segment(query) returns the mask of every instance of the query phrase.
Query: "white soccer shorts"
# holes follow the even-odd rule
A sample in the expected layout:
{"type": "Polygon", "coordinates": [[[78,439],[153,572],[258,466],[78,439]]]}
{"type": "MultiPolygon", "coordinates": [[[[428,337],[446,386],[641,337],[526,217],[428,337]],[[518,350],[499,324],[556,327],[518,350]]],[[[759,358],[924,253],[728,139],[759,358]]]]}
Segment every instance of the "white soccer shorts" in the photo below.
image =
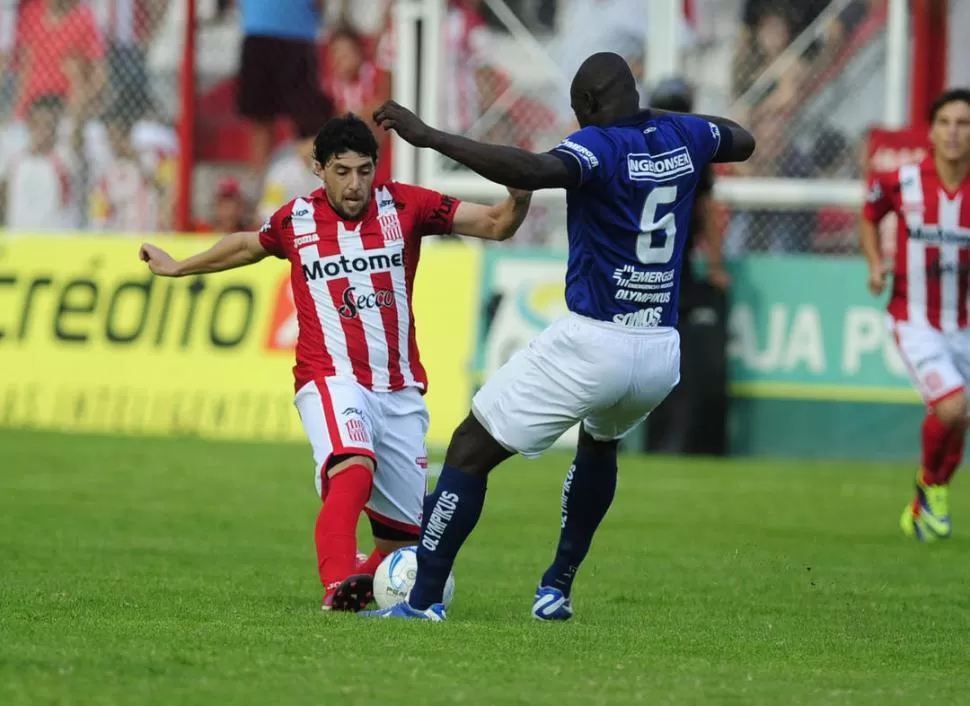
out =
{"type": "Polygon", "coordinates": [[[587,432],[598,441],[620,439],[639,424],[669,393],[679,381],[680,341],[678,332],[672,328],[632,328],[569,314],[542,331],[527,347],[515,353],[475,395],[472,404],[472,413],[501,445],[526,457],[537,457],[577,422],[582,421],[587,432]]]}
{"type": "Polygon", "coordinates": [[[894,320],[889,316],[888,324],[897,344],[898,349],[912,382],[923,398],[927,405],[932,405],[963,390],[970,379],[970,329],[944,333],[929,326],[894,320]]]}
{"type": "Polygon", "coordinates": [[[374,459],[376,468],[372,493],[365,510],[372,518],[388,526],[414,533],[419,532],[424,498],[427,487],[427,453],[425,440],[429,424],[429,416],[423,397],[415,387],[392,392],[372,392],[351,378],[331,377],[304,385],[296,394],[295,401],[305,431],[313,450],[316,488],[319,495],[325,497],[326,478],[324,471],[331,457],[337,455],[361,455],[374,459]]]}

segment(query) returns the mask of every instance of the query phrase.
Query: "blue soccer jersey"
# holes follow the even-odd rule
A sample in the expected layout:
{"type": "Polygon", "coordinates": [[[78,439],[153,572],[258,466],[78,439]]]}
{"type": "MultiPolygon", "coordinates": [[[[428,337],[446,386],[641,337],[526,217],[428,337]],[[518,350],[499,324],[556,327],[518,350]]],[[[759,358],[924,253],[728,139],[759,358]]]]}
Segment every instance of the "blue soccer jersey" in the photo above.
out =
{"type": "Polygon", "coordinates": [[[605,127],[587,127],[575,132],[554,149],[554,153],[579,165],[580,185],[567,191],[568,261],[566,280],[566,300],[569,311],[594,319],[639,327],[674,326],[677,322],[677,307],[682,256],[699,176],[720,145],[720,128],[707,120],[691,115],[654,115],[647,111],[605,127]]]}

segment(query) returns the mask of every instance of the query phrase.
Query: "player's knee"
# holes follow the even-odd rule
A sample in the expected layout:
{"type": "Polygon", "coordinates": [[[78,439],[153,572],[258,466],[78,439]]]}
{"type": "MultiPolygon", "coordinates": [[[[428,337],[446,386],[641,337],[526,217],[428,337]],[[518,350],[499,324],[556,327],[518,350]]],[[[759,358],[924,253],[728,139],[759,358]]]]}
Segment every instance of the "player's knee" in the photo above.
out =
{"type": "Polygon", "coordinates": [[[375,542],[375,546],[382,554],[388,554],[402,547],[416,545],[420,537],[418,529],[406,529],[399,527],[395,527],[369,516],[372,533],[375,542]]]}
{"type": "Polygon", "coordinates": [[[962,391],[946,398],[936,403],[933,407],[933,414],[944,424],[949,427],[965,424],[967,413],[967,402],[965,393],[962,391]]]}
{"type": "Polygon", "coordinates": [[[581,450],[601,456],[617,456],[619,440],[610,440],[604,441],[596,440],[586,429],[584,424],[580,424],[577,447],[581,450]]]}
{"type": "Polygon", "coordinates": [[[363,466],[369,470],[372,474],[375,470],[375,464],[373,459],[367,456],[361,455],[344,455],[340,456],[334,456],[330,458],[327,464],[326,469],[327,476],[331,478],[345,470],[351,467],[358,466],[363,466]]]}
{"type": "Polygon", "coordinates": [[[448,465],[474,475],[485,476],[497,465],[513,454],[495,440],[474,415],[471,414],[456,428],[448,448],[445,461],[448,465]]]}

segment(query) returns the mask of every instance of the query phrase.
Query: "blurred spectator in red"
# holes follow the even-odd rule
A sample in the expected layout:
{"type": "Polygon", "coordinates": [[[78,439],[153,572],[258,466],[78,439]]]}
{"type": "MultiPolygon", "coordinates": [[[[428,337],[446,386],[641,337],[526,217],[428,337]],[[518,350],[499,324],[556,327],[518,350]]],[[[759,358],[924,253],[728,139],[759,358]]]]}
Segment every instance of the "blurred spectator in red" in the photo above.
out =
{"type": "Polygon", "coordinates": [[[390,77],[388,73],[379,69],[367,56],[362,38],[353,30],[347,27],[340,27],[332,32],[328,39],[328,84],[330,93],[338,113],[352,112],[362,117],[373,127],[371,116],[374,110],[390,97],[390,77]]]}
{"type": "Polygon", "coordinates": [[[252,122],[251,161],[255,175],[262,175],[270,160],[273,136],[272,129],[276,118],[287,117],[296,124],[297,132],[302,136],[312,135],[333,113],[332,103],[320,88],[316,41],[322,23],[323,0],[239,0],[244,36],[242,45],[238,92],[238,112],[252,122]]]}
{"type": "Polygon", "coordinates": [[[219,181],[212,204],[211,221],[197,224],[194,231],[201,233],[216,233],[225,234],[243,231],[252,230],[253,225],[248,215],[248,207],[239,181],[233,177],[225,177],[219,181]]]}
{"type": "MultiPolygon", "coordinates": [[[[58,129],[64,110],[64,102],[59,95],[39,96],[27,109],[28,144],[26,148],[8,158],[0,168],[0,180],[3,184],[2,194],[4,223],[8,229],[23,231],[52,230],[67,230],[77,228],[80,223],[80,209],[77,197],[78,149],[80,145],[80,131],[76,128],[67,142],[58,139],[58,129]]],[[[80,125],[80,121],[74,120],[73,125],[80,125]]]]}
{"type": "Polygon", "coordinates": [[[28,108],[38,97],[52,95],[60,97],[68,104],[82,106],[87,105],[98,95],[105,83],[104,44],[93,13],[88,5],[77,0],[26,0],[21,12],[14,53],[20,81],[14,117],[23,118],[28,108]]]}
{"type": "Polygon", "coordinates": [[[376,62],[368,58],[362,37],[348,27],[340,27],[331,33],[328,40],[327,84],[338,113],[351,112],[360,116],[369,124],[377,137],[381,148],[375,180],[379,183],[390,178],[389,142],[388,133],[374,126],[371,119],[374,110],[391,96],[390,73],[377,67],[376,62]]]}
{"type": "Polygon", "coordinates": [[[439,107],[443,129],[450,132],[465,132],[476,122],[482,113],[482,104],[492,102],[494,73],[489,67],[489,33],[480,9],[483,0],[449,0],[443,31],[441,51],[441,84],[450,88],[440,92],[442,103],[439,107]]]}
{"type": "Polygon", "coordinates": [[[149,152],[139,152],[133,140],[134,120],[124,105],[114,105],[103,117],[112,156],[109,162],[102,167],[96,175],[95,184],[89,196],[89,210],[90,226],[95,229],[133,233],[158,231],[162,225],[160,217],[168,190],[158,164],[149,152]]]}

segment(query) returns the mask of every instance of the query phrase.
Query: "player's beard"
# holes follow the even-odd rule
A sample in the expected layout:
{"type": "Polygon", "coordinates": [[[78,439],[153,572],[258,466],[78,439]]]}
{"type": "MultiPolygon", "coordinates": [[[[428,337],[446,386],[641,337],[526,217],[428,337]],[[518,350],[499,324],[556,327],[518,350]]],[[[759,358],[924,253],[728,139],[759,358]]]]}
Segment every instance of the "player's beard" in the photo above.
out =
{"type": "Polygon", "coordinates": [[[365,195],[360,203],[359,203],[356,211],[352,213],[341,204],[343,203],[333,203],[331,200],[331,206],[338,215],[345,220],[358,220],[366,210],[369,205],[369,198],[365,195]]]}

